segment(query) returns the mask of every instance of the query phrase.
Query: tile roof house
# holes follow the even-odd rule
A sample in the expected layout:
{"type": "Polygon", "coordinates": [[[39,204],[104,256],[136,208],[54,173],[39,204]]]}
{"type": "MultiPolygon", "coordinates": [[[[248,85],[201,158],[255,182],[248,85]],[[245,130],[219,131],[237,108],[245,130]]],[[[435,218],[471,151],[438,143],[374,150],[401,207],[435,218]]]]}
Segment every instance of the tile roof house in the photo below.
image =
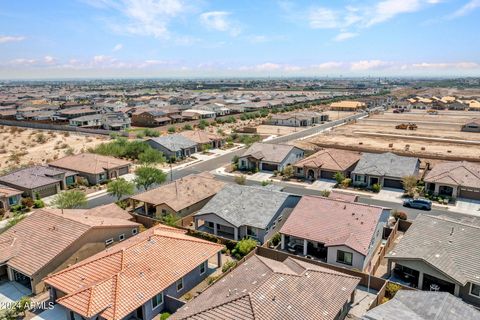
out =
{"type": "Polygon", "coordinates": [[[273,125],[289,126],[300,127],[312,126],[323,122],[328,120],[328,114],[321,113],[317,112],[307,111],[301,111],[297,112],[294,112],[286,114],[276,114],[272,115],[268,122],[273,125]]]}
{"type": "Polygon", "coordinates": [[[480,200],[480,164],[478,163],[463,161],[459,161],[455,162],[444,162],[436,164],[431,171],[428,172],[424,178],[426,185],[426,189],[433,194],[455,198],[465,198],[469,199],[480,200]]]}
{"type": "Polygon", "coordinates": [[[301,149],[292,145],[264,143],[258,142],[251,145],[238,160],[238,168],[244,170],[257,169],[263,171],[282,171],[286,166],[295,164],[298,161],[304,157],[304,150],[301,149]]]}
{"type": "Polygon", "coordinates": [[[78,172],[78,175],[86,178],[91,185],[99,184],[107,180],[121,176],[128,173],[130,168],[131,162],[113,157],[89,153],[83,153],[75,155],[67,156],[50,162],[49,165],[51,167],[75,171],[78,172]]]}
{"type": "Polygon", "coordinates": [[[331,110],[340,111],[357,111],[366,108],[366,104],[364,102],[354,101],[349,101],[345,100],[345,101],[334,102],[330,104],[330,108],[331,110]]]}
{"type": "Polygon", "coordinates": [[[297,176],[313,180],[318,179],[334,179],[335,174],[338,172],[342,173],[346,178],[350,177],[351,172],[360,159],[362,153],[338,149],[324,149],[315,153],[310,156],[295,163],[296,173],[297,176]]]}
{"type": "Polygon", "coordinates": [[[19,190],[3,185],[0,184],[0,210],[9,210],[11,206],[19,204],[21,199],[21,195],[23,194],[23,191],[19,190]]]}
{"type": "MultiPolygon", "coordinates": [[[[116,241],[120,241],[138,232],[139,224],[125,219],[105,217],[106,213],[102,216],[88,210],[68,210],[43,209],[35,211],[14,226],[0,234],[0,275],[7,275],[10,281],[14,281],[19,283],[31,290],[36,294],[44,290],[43,278],[49,274],[65,268],[69,265],[82,260],[104,249],[107,245],[116,241]]],[[[103,206],[102,211],[108,212],[113,209],[103,206]]]]}
{"type": "Polygon", "coordinates": [[[375,251],[381,243],[384,227],[390,215],[390,209],[359,203],[350,202],[342,200],[313,196],[303,196],[280,230],[282,237],[282,250],[288,249],[294,253],[297,246],[302,249],[300,253],[305,256],[309,255],[323,260],[330,264],[361,270],[365,270],[368,266],[375,251]]]}
{"type": "Polygon", "coordinates": [[[463,300],[480,308],[480,257],[478,253],[480,249],[480,222],[478,218],[466,220],[451,216],[432,216],[423,214],[418,216],[399,242],[386,256],[388,260],[388,273],[392,274],[392,265],[395,264],[393,271],[394,278],[420,290],[448,292],[463,299],[463,300]]]}
{"type": "Polygon", "coordinates": [[[294,196],[287,193],[256,187],[228,184],[223,187],[201,210],[194,215],[195,221],[195,229],[215,234],[216,235],[236,240],[246,237],[251,237],[262,243],[268,240],[277,230],[282,224],[295,206],[299,200],[299,196],[294,196]]]}
{"type": "Polygon", "coordinates": [[[74,184],[77,173],[73,171],[37,165],[16,170],[0,177],[0,183],[2,184],[22,191],[24,196],[32,198],[36,198],[37,193],[41,197],[45,197],[57,194],[61,190],[65,189],[69,186],[74,184]]]}
{"type": "Polygon", "coordinates": [[[188,157],[197,152],[198,150],[196,142],[189,139],[179,134],[169,134],[171,135],[160,136],[162,137],[151,138],[146,141],[151,147],[163,153],[169,159],[173,157],[178,159],[188,157]]]}
{"type": "Polygon", "coordinates": [[[218,192],[222,189],[225,184],[218,180],[216,180],[212,174],[205,172],[201,174],[189,175],[145,192],[132,196],[130,199],[132,207],[136,208],[139,201],[144,205],[135,211],[138,213],[149,216],[154,216],[158,218],[168,214],[171,214],[177,217],[185,217],[199,210],[218,192]]]}
{"type": "Polygon", "coordinates": [[[222,319],[227,320],[302,319],[307,320],[311,319],[332,320],[343,319],[348,311],[350,303],[353,299],[355,289],[361,279],[306,262],[289,257],[282,262],[273,260],[258,255],[254,255],[188,303],[171,316],[172,320],[222,319]]]}
{"type": "Polygon", "coordinates": [[[223,246],[218,244],[185,235],[187,231],[162,225],[158,225],[49,277],[44,280],[51,288],[51,298],[78,317],[113,320],[134,318],[141,319],[151,319],[163,311],[174,312],[182,302],[177,300],[208,276],[211,271],[209,261],[212,257],[215,261],[215,268],[221,264],[220,255],[223,246]]]}
{"type": "Polygon", "coordinates": [[[188,139],[197,143],[197,150],[201,150],[202,146],[206,145],[212,148],[218,148],[222,147],[225,143],[225,138],[220,135],[204,131],[196,130],[189,130],[179,133],[183,136],[188,139]]]}
{"type": "Polygon", "coordinates": [[[395,294],[394,298],[368,311],[362,318],[362,320],[395,320],[399,319],[422,320],[471,320],[480,319],[480,311],[465,303],[456,297],[446,292],[428,292],[409,290],[400,290],[395,294]]]}
{"type": "Polygon", "coordinates": [[[419,158],[399,156],[389,152],[378,154],[368,153],[364,153],[352,172],[352,176],[353,184],[356,185],[370,187],[375,184],[378,184],[383,187],[392,188],[403,189],[403,184],[402,179],[406,176],[418,176],[419,172],[420,161],[419,158]]]}

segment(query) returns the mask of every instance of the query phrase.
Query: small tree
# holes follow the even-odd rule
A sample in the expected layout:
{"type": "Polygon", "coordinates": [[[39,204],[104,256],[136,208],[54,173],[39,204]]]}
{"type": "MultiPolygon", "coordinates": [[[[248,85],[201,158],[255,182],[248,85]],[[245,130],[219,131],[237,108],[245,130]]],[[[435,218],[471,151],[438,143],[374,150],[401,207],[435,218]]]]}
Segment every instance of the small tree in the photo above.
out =
{"type": "Polygon", "coordinates": [[[417,177],[412,175],[408,176],[406,176],[402,178],[403,187],[408,196],[413,197],[415,194],[416,189],[417,185],[417,177]]]}
{"type": "Polygon", "coordinates": [[[234,249],[233,248],[232,253],[236,258],[240,259],[246,255],[251,251],[256,248],[257,244],[257,241],[251,238],[247,238],[238,242],[234,249]]]}
{"type": "Polygon", "coordinates": [[[283,172],[283,177],[285,180],[289,180],[294,174],[294,170],[293,166],[289,165],[287,166],[286,166],[283,172]]]}
{"type": "Polygon", "coordinates": [[[139,162],[146,165],[155,164],[160,164],[165,162],[166,160],[163,154],[157,150],[153,149],[154,148],[149,148],[139,155],[139,162]]]}
{"type": "Polygon", "coordinates": [[[330,190],[328,190],[324,189],[326,190],[321,190],[320,193],[321,196],[324,197],[329,197],[330,193],[330,190]]]}
{"type": "Polygon", "coordinates": [[[208,121],[207,121],[203,119],[199,121],[198,128],[202,130],[203,130],[209,125],[208,121]]]}
{"type": "Polygon", "coordinates": [[[111,195],[117,197],[117,201],[119,201],[122,197],[132,195],[134,192],[134,187],[135,187],[133,183],[129,182],[122,178],[118,178],[118,179],[112,181],[107,184],[107,193],[111,195]]]}
{"type": "Polygon", "coordinates": [[[31,298],[27,296],[23,296],[18,302],[15,306],[15,311],[20,314],[25,315],[25,310],[26,312],[29,308],[30,303],[31,305],[31,298]]]}
{"type": "Polygon", "coordinates": [[[189,124],[185,124],[183,128],[185,130],[193,130],[192,126],[189,124]]]}
{"type": "Polygon", "coordinates": [[[334,179],[336,180],[337,184],[341,184],[345,178],[344,174],[340,172],[336,172],[334,175],[334,179]]]}
{"type": "Polygon", "coordinates": [[[87,202],[86,196],[85,193],[77,190],[73,190],[69,191],[66,191],[58,194],[54,199],[52,203],[55,207],[62,209],[69,209],[78,208],[86,204],[87,202]]]}
{"type": "Polygon", "coordinates": [[[26,207],[29,208],[33,207],[34,205],[34,200],[32,198],[28,197],[26,198],[24,198],[21,200],[21,204],[26,207]]]}
{"type": "Polygon", "coordinates": [[[156,168],[145,166],[137,168],[135,172],[136,176],[134,182],[138,188],[143,187],[147,191],[151,185],[156,184],[160,184],[166,181],[166,174],[161,170],[156,168]]]}

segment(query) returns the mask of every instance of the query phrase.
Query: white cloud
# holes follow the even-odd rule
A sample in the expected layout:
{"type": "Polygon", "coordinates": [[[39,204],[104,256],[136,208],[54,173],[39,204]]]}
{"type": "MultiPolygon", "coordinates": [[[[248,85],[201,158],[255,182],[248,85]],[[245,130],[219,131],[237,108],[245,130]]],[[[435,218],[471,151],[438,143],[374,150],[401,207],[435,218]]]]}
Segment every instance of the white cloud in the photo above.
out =
{"type": "Polygon", "coordinates": [[[270,63],[265,63],[257,65],[254,69],[258,71],[270,71],[277,70],[281,68],[281,65],[268,62],[270,63]]]}
{"type": "Polygon", "coordinates": [[[25,37],[21,36],[12,36],[0,35],[0,43],[17,42],[22,41],[26,38],[25,37]]]}
{"type": "Polygon", "coordinates": [[[384,61],[380,60],[360,60],[362,61],[352,62],[350,68],[353,71],[365,71],[375,69],[379,69],[384,68],[392,64],[389,62],[384,61]]]}
{"type": "Polygon", "coordinates": [[[470,1],[461,7],[453,13],[450,17],[451,18],[455,18],[459,17],[464,16],[470,13],[478,8],[480,8],[480,0],[470,0],[470,1]]]}
{"type": "MultiPolygon", "coordinates": [[[[408,13],[418,11],[422,6],[422,0],[385,0],[379,2],[375,7],[373,16],[371,20],[366,24],[369,26],[389,20],[398,15],[404,13],[408,13]]],[[[435,4],[429,1],[426,3],[435,4]]]]}
{"type": "Polygon", "coordinates": [[[335,41],[339,42],[347,40],[357,36],[358,34],[356,33],[348,32],[344,32],[339,34],[334,38],[335,41]]]}
{"type": "Polygon", "coordinates": [[[480,64],[473,62],[465,62],[443,63],[430,63],[424,62],[422,63],[417,63],[411,64],[411,66],[410,67],[422,69],[470,69],[479,68],[480,64]]]}
{"type": "Polygon", "coordinates": [[[45,59],[43,59],[45,64],[54,64],[56,63],[56,59],[53,57],[48,55],[43,58],[45,59]]]}
{"type": "Polygon", "coordinates": [[[123,49],[123,44],[119,43],[120,44],[115,45],[112,50],[112,51],[116,52],[117,51],[121,51],[119,50],[123,49]]]}
{"type": "Polygon", "coordinates": [[[318,69],[323,70],[329,70],[336,69],[340,68],[344,66],[344,63],[340,62],[330,61],[332,62],[325,62],[314,66],[312,67],[318,69]]]}
{"type": "Polygon", "coordinates": [[[231,14],[230,12],[222,11],[212,11],[210,12],[205,12],[200,15],[200,21],[206,28],[222,32],[228,32],[233,36],[237,36],[241,32],[240,28],[237,23],[233,22],[230,18],[231,14]]]}
{"type": "Polygon", "coordinates": [[[109,56],[103,55],[97,55],[93,57],[93,63],[97,64],[101,64],[113,62],[115,61],[115,59],[109,56]]]}
{"type": "Polygon", "coordinates": [[[311,9],[308,15],[308,19],[310,27],[314,29],[331,29],[340,27],[339,15],[336,11],[326,8],[318,7],[311,9]]]}

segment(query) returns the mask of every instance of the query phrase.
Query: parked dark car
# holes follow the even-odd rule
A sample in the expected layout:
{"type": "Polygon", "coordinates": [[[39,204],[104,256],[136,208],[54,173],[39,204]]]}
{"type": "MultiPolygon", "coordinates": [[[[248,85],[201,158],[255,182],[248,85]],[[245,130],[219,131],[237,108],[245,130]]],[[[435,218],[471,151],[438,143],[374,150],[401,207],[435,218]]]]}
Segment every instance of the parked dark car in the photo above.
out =
{"type": "Polygon", "coordinates": [[[432,202],[430,200],[424,199],[408,199],[403,202],[403,206],[411,208],[413,208],[425,210],[431,210],[432,206],[432,202]]]}

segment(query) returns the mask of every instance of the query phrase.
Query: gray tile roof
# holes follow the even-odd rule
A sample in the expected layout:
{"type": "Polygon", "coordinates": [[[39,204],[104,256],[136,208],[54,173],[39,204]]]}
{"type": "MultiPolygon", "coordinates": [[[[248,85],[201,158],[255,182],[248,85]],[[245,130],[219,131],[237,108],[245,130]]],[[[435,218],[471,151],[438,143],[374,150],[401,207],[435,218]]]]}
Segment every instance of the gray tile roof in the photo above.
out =
{"type": "Polygon", "coordinates": [[[269,162],[277,163],[281,163],[287,156],[296,146],[290,145],[278,144],[262,143],[258,143],[258,142],[251,145],[245,152],[242,157],[248,156],[252,156],[258,159],[269,162]]]}
{"type": "Polygon", "coordinates": [[[463,301],[447,292],[431,292],[407,290],[402,290],[397,292],[394,298],[388,302],[374,308],[365,314],[362,320],[397,320],[401,319],[418,320],[471,320],[480,319],[480,311],[465,303],[463,301]]]}
{"type": "Polygon", "coordinates": [[[56,178],[53,176],[64,174],[67,176],[77,174],[71,171],[58,169],[52,167],[36,166],[31,167],[23,168],[10,173],[0,177],[0,182],[2,182],[28,189],[31,189],[59,182],[61,179],[56,178]]]}
{"type": "Polygon", "coordinates": [[[186,149],[194,147],[198,144],[197,143],[179,134],[171,134],[173,135],[168,135],[149,139],[149,140],[154,142],[165,147],[166,148],[171,151],[181,151],[182,149],[186,149]]]}
{"type": "Polygon", "coordinates": [[[199,212],[195,214],[196,216],[213,213],[237,227],[246,225],[264,229],[280,209],[289,196],[294,197],[287,193],[269,190],[256,187],[244,186],[228,184],[210,200],[199,212]]]}
{"type": "Polygon", "coordinates": [[[313,319],[334,320],[342,307],[349,299],[359,282],[359,278],[351,276],[309,263],[291,258],[281,262],[254,255],[197,297],[189,302],[172,315],[171,320],[182,319],[241,319],[313,319]]]}
{"type": "Polygon", "coordinates": [[[437,269],[441,272],[461,285],[465,285],[468,282],[479,282],[480,274],[480,256],[478,253],[480,250],[480,226],[477,220],[455,220],[445,216],[441,217],[422,214],[418,216],[399,243],[385,256],[396,261],[404,259],[415,259],[423,261],[437,269]]]}
{"type": "Polygon", "coordinates": [[[391,177],[400,178],[411,175],[418,175],[418,158],[398,156],[389,152],[380,154],[364,153],[352,173],[357,174],[365,174],[370,175],[391,177]]]}

